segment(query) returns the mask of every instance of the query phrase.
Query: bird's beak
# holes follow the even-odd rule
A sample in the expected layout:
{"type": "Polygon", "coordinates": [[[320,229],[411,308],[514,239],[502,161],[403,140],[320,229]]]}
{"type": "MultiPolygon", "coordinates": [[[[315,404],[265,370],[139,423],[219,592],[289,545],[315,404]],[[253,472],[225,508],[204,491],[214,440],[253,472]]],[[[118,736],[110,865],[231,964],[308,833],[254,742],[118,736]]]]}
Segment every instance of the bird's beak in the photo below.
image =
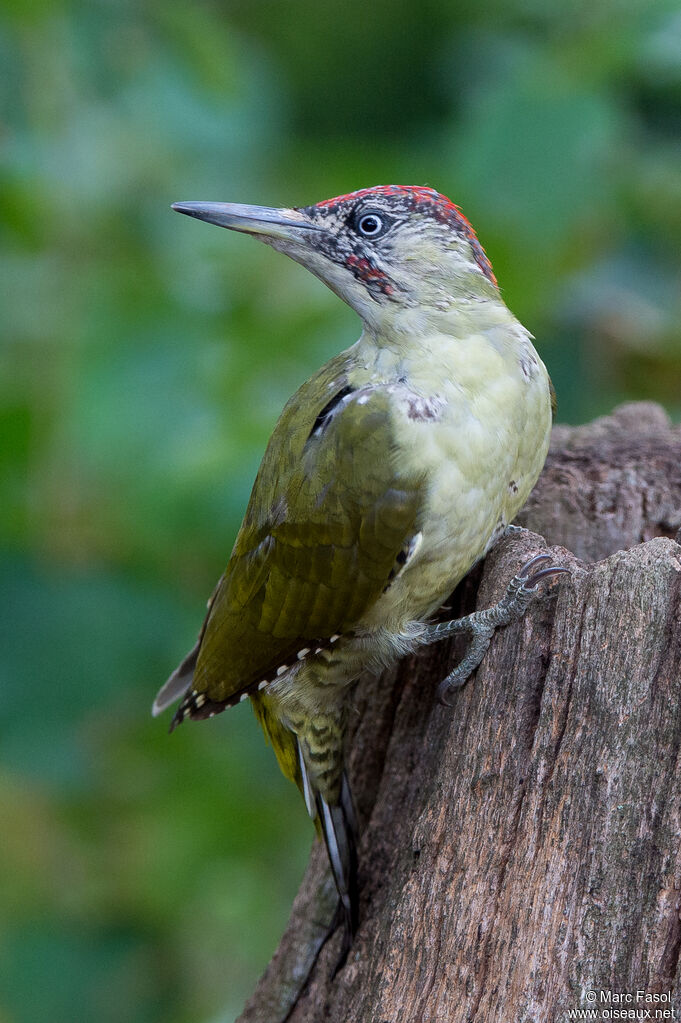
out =
{"type": "Polygon", "coordinates": [[[282,209],[230,203],[196,202],[179,202],[172,205],[173,210],[218,226],[241,232],[274,239],[302,240],[302,236],[310,232],[323,230],[320,226],[313,223],[298,210],[284,208],[282,209]]]}

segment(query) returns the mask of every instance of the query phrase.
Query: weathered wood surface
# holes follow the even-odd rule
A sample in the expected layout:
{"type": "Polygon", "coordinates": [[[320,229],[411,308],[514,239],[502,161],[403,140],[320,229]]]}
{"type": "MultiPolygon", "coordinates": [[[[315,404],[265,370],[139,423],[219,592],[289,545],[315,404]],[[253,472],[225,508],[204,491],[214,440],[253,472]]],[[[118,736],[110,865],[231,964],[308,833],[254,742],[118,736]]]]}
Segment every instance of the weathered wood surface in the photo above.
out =
{"type": "Polygon", "coordinates": [[[493,603],[522,561],[548,543],[573,574],[558,579],[522,622],[497,634],[482,665],[451,708],[437,704],[434,691],[454,660],[453,645],[444,643],[403,662],[397,670],[357,687],[350,771],[361,819],[361,926],[345,967],[333,978],[340,936],[327,941],[305,982],[334,902],[323,851],[316,843],[281,946],[240,1019],[242,1023],[317,1023],[322,1020],[367,1023],[552,1023],[578,1008],[612,1009],[601,992],[671,994],[672,1002],[627,1004],[681,1012],[681,548],[674,539],[681,524],[681,433],[656,406],[639,403],[582,428],[556,428],[546,469],[519,521],[531,531],[503,540],[451,601],[456,614],[493,603]]]}

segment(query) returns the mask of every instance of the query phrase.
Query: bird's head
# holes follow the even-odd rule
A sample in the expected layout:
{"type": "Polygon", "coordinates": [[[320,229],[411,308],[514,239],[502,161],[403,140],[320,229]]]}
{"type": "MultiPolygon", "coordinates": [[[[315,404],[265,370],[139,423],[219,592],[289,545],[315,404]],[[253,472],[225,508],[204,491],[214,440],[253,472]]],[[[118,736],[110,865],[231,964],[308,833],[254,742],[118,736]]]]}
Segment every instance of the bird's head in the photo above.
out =
{"type": "Polygon", "coordinates": [[[472,227],[455,203],[428,187],[390,185],[364,189],[298,209],[282,209],[223,203],[193,202],[175,203],[172,209],[217,225],[253,235],[305,266],[361,315],[366,324],[375,329],[394,319],[401,311],[415,308],[446,312],[456,301],[499,297],[492,267],[472,227]]]}

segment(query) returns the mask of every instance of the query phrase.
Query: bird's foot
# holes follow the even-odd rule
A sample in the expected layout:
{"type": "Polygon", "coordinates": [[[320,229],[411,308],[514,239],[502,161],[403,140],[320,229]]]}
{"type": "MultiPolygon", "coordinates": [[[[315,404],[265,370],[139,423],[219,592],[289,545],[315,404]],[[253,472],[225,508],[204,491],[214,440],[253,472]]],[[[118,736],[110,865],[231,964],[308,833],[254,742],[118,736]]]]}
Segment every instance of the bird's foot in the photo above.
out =
{"type": "Polygon", "coordinates": [[[464,657],[454,670],[438,686],[438,697],[442,703],[448,704],[447,696],[453,691],[462,687],[480,663],[489,646],[496,629],[507,625],[523,617],[531,603],[538,596],[538,585],[541,580],[560,574],[570,574],[569,569],[553,563],[550,554],[544,553],[533,556],[519,571],[509,584],[501,600],[490,608],[473,613],[463,618],[430,626],[424,635],[422,643],[429,644],[463,631],[471,633],[471,641],[464,657]]]}

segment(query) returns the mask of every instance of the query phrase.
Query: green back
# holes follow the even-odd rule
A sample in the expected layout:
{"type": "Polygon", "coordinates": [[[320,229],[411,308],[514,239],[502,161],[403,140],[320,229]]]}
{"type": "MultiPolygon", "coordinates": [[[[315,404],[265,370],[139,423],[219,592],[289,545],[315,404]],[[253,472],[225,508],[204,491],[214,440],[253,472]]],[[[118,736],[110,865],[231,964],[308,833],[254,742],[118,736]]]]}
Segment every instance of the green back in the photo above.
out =
{"type": "Polygon", "coordinates": [[[270,677],[282,663],[290,663],[299,649],[351,629],[386,587],[397,556],[413,528],[421,507],[423,482],[420,476],[403,472],[399,464],[391,419],[389,394],[376,389],[363,405],[354,395],[339,403],[324,425],[319,422],[320,412],[351,383],[351,354],[342,353],[306,382],[286,405],[270,439],[228,567],[216,591],[206,623],[193,682],[194,692],[205,692],[212,701],[224,701],[270,677]]]}

